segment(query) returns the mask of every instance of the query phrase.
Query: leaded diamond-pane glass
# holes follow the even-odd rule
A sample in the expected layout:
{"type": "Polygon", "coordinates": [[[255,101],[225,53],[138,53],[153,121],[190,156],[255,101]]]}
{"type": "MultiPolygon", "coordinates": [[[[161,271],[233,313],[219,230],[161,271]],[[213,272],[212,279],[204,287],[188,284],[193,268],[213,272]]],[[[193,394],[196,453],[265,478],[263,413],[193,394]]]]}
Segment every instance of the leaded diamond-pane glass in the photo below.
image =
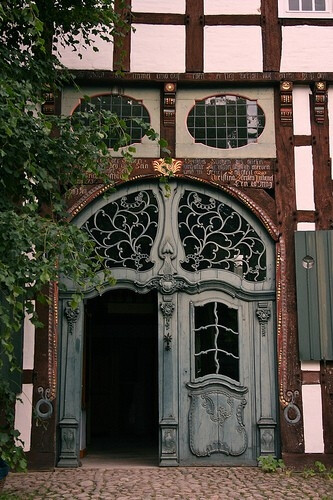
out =
{"type": "MultiPolygon", "coordinates": [[[[106,95],[92,97],[89,101],[82,100],[79,106],[74,110],[73,119],[75,119],[75,113],[87,113],[88,115],[94,113],[101,113],[105,110],[115,114],[119,118],[124,121],[126,128],[115,126],[111,127],[105,140],[108,147],[113,148],[116,144],[119,146],[125,146],[134,143],[139,143],[145,134],[144,128],[140,124],[138,120],[150,125],[150,118],[147,109],[138,101],[130,97],[110,94],[106,95]]],[[[101,114],[100,125],[103,126],[103,118],[101,114]]],[[[89,124],[89,116],[84,120],[89,124]]]]}
{"type": "Polygon", "coordinates": [[[187,121],[187,126],[190,133],[194,138],[195,142],[204,144],[212,147],[225,149],[242,147],[252,142],[256,142],[263,131],[265,124],[265,117],[263,112],[256,102],[234,95],[222,95],[208,98],[202,101],[198,101],[189,113],[187,121]],[[212,139],[212,129],[216,131],[212,139]]]}
{"type": "Polygon", "coordinates": [[[151,259],[151,250],[156,236],[158,223],[158,207],[155,195],[151,190],[143,190],[120,198],[110,203],[91,216],[83,226],[95,243],[95,254],[103,260],[103,265],[107,268],[125,267],[141,271],[147,271],[155,265],[151,259]]]}
{"type": "Polygon", "coordinates": [[[229,206],[209,196],[186,190],[179,203],[178,216],[178,223],[180,236],[185,253],[185,259],[181,263],[181,267],[187,271],[194,272],[206,269],[219,269],[231,271],[241,276],[246,280],[253,282],[266,280],[266,246],[257,233],[247,221],[237,212],[229,206]]]}
{"type": "Polygon", "coordinates": [[[239,382],[239,358],[238,335],[238,318],[237,311],[220,302],[211,302],[204,305],[194,307],[194,330],[195,352],[195,374],[196,378],[202,377],[208,375],[218,374],[227,376],[239,382]]]}

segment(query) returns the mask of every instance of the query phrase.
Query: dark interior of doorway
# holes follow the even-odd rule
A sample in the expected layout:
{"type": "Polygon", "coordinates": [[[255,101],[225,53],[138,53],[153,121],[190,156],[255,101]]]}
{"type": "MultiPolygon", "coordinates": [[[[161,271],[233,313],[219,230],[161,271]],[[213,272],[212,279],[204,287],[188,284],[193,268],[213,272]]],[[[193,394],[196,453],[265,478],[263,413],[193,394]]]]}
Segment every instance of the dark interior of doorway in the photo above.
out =
{"type": "Polygon", "coordinates": [[[87,422],[86,428],[87,452],[87,460],[91,457],[123,463],[158,463],[158,372],[157,339],[158,333],[157,310],[157,293],[139,294],[129,290],[120,289],[110,291],[102,296],[87,301],[83,401],[87,422]]]}

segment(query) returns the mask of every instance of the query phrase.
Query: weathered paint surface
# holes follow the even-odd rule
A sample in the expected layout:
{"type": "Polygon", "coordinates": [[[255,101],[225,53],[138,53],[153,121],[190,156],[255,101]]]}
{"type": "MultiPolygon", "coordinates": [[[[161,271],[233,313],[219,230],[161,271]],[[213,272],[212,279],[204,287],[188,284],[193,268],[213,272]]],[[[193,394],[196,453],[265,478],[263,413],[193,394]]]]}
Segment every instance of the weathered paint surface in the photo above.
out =
{"type": "Polygon", "coordinates": [[[33,370],[34,366],[35,330],[34,326],[29,319],[28,315],[26,315],[24,321],[24,327],[23,350],[23,370],[33,370]]]}
{"type": "Polygon", "coordinates": [[[157,0],[159,1],[153,0],[132,0],[132,12],[148,12],[152,13],[156,12],[171,13],[185,13],[185,0],[157,0]]]}
{"type": "Polygon", "coordinates": [[[293,125],[294,135],[311,135],[310,107],[310,100],[309,102],[310,88],[307,86],[295,86],[293,92],[293,119],[294,117],[293,125]]]}
{"type": "MultiPolygon", "coordinates": [[[[61,47],[58,43],[58,48],[60,55],[60,61],[67,67],[71,69],[109,70],[112,70],[113,64],[113,44],[91,34],[91,38],[93,42],[92,46],[86,46],[82,43],[79,43],[76,52],[67,47],[61,47]],[[97,52],[93,51],[93,44],[95,46],[100,50],[97,52]]],[[[80,37],[76,37],[80,42],[80,37]]]]}
{"type": "Polygon", "coordinates": [[[239,72],[250,71],[254,72],[263,70],[262,42],[261,28],[258,26],[206,26],[204,29],[204,72],[239,72]]]}
{"type": "Polygon", "coordinates": [[[307,72],[333,71],[333,53],[332,49],[333,43],[333,28],[325,26],[305,26],[288,26],[282,28],[282,45],[281,72],[300,71],[307,72]]]}
{"type": "Polygon", "coordinates": [[[304,428],[305,450],[306,453],[324,453],[322,413],[321,386],[319,384],[315,385],[302,385],[303,399],[303,412],[304,428]]]}
{"type": "Polygon", "coordinates": [[[185,72],[185,26],[140,25],[133,24],[136,31],[132,33],[131,54],[131,71],[136,72],[167,72],[185,72]]]}
{"type": "Polygon", "coordinates": [[[32,404],[33,388],[33,384],[22,384],[22,393],[18,395],[18,400],[16,401],[15,414],[15,427],[20,433],[20,438],[24,443],[24,451],[30,451],[31,441],[31,434],[32,412],[32,404]]]}
{"type": "Polygon", "coordinates": [[[295,148],[295,168],[296,190],[296,204],[298,210],[314,210],[315,208],[314,199],[313,176],[312,150],[311,146],[303,146],[295,148]]]}
{"type": "Polygon", "coordinates": [[[204,5],[205,15],[223,14],[227,15],[238,14],[244,15],[251,14],[260,14],[261,8],[261,4],[260,0],[243,0],[240,2],[235,2],[235,0],[205,0],[204,5]]]}

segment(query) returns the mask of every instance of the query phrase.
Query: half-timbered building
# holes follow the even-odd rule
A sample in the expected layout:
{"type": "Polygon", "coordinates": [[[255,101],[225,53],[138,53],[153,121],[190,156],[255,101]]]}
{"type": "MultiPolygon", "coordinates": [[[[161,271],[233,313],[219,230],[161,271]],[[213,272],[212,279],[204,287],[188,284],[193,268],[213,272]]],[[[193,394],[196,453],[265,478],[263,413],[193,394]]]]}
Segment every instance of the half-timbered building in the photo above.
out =
{"type": "MultiPolygon", "coordinates": [[[[69,209],[73,223],[88,232],[117,281],[100,296],[90,289],[77,310],[69,308],[71,282],[63,293],[50,283],[51,308],[39,310],[46,326],[36,333],[27,320],[25,325],[21,400],[16,408],[16,424],[21,431],[31,467],[78,467],[83,456],[101,440],[104,446],[130,449],[140,442],[152,448],[160,466],[195,465],[255,465],[259,455],[282,456],[288,464],[333,460],[333,436],[332,227],[333,77],[333,0],[131,0],[125,14],[134,29],[112,45],[99,40],[100,51],[84,50],[81,57],[64,50],[61,61],[75,73],[79,88],[64,88],[60,100],[46,102],[45,112],[70,115],[85,108],[84,94],[97,106],[118,113],[127,123],[136,153],[130,178],[124,181],[122,157],[116,152],[108,172],[117,189],[105,197],[105,187],[93,181],[74,190],[69,209]],[[168,143],[173,163],[166,163],[157,143],[148,140],[135,117],[149,123],[168,143]],[[160,176],[170,174],[167,194],[160,176]]],[[[114,146],[111,132],[108,147],[114,146]]]]}

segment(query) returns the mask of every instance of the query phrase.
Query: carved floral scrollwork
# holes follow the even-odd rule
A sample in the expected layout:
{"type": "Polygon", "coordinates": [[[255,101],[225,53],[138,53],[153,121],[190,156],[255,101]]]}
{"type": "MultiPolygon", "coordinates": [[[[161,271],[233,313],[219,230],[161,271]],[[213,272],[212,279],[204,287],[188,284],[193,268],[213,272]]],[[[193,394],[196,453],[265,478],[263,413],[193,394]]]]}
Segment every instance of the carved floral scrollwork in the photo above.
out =
{"type": "Polygon", "coordinates": [[[78,318],[79,314],[79,309],[77,308],[74,309],[70,307],[70,302],[68,301],[64,312],[67,320],[68,326],[68,332],[71,336],[73,333],[74,325],[76,322],[78,318]]]}

